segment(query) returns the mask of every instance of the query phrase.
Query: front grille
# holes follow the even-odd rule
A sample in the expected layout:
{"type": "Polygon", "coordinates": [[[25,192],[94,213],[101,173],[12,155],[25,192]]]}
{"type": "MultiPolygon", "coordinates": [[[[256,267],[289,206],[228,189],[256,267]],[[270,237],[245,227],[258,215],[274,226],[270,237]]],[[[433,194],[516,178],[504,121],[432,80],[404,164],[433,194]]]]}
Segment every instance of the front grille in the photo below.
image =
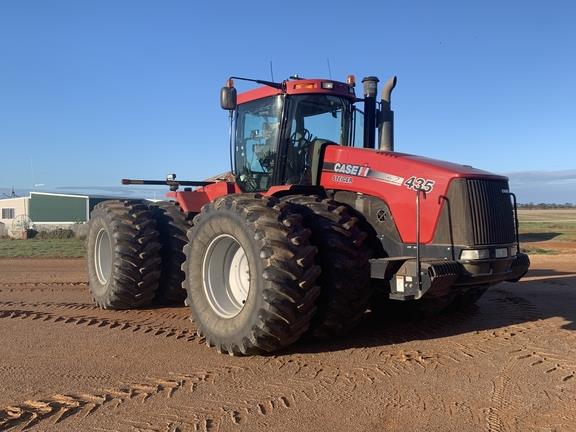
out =
{"type": "Polygon", "coordinates": [[[514,214],[510,196],[508,193],[508,182],[504,180],[493,180],[467,179],[467,186],[474,244],[479,245],[498,244],[513,243],[515,239],[514,214]]]}

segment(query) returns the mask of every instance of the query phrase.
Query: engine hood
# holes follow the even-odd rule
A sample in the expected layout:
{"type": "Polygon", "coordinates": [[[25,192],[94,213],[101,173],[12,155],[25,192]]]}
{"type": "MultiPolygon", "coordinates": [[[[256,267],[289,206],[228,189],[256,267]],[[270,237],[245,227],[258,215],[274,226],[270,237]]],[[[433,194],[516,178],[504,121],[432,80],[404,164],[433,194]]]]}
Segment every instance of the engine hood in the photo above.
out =
{"type": "Polygon", "coordinates": [[[375,153],[385,161],[386,159],[391,160],[397,160],[408,161],[415,166],[422,168],[430,169],[435,171],[439,174],[445,175],[450,177],[491,178],[503,180],[508,180],[507,177],[499,175],[467,165],[460,164],[414,155],[404,153],[380,151],[372,151],[375,153]]]}
{"type": "Polygon", "coordinates": [[[328,146],[325,151],[320,179],[320,184],[327,189],[346,190],[377,197],[387,203],[403,241],[408,243],[415,242],[416,194],[418,189],[424,192],[421,196],[421,241],[426,244],[432,240],[437,221],[451,182],[456,179],[463,178],[508,181],[507,177],[498,175],[469,166],[408,154],[370,149],[335,146],[328,146]]]}

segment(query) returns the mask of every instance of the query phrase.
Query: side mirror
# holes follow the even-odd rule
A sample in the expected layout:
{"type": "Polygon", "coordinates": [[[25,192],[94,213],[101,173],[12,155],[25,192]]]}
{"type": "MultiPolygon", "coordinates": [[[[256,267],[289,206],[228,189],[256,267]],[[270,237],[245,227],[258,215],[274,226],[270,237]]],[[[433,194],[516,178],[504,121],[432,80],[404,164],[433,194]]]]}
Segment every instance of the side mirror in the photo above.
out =
{"type": "Polygon", "coordinates": [[[227,110],[235,110],[237,105],[237,92],[235,88],[226,86],[221,88],[220,99],[221,108],[227,110]]]}

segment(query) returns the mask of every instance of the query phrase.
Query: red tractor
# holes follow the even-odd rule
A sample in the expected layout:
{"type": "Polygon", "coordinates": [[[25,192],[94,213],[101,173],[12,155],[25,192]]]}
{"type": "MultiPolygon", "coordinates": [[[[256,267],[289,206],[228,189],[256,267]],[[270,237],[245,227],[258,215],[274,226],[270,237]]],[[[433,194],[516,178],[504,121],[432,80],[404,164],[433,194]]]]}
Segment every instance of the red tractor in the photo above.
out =
{"type": "Polygon", "coordinates": [[[529,256],[520,252],[515,196],[510,192],[507,178],[466,166],[393,151],[393,113],[389,104],[396,77],[385,83],[381,101],[376,100],[378,78],[363,78],[363,99],[356,96],[353,75],[345,82],[294,77],[280,83],[232,77],[221,91],[221,106],[231,114],[231,173],[204,182],[178,181],[173,174],[165,181],[123,180],[123,184],[168,184],[170,201],[153,204],[142,201],[117,200],[99,203],[92,212],[88,245],[88,267],[91,293],[99,307],[113,309],[142,307],[154,302],[183,301],[190,306],[199,334],[220,351],[235,355],[269,352],[286,347],[305,334],[320,338],[339,336],[353,329],[368,308],[426,314],[473,304],[488,287],[502,281],[517,281],[529,270],[529,256]],[[232,78],[256,82],[262,86],[237,95],[232,78]],[[363,112],[356,106],[363,101],[363,112]]]}

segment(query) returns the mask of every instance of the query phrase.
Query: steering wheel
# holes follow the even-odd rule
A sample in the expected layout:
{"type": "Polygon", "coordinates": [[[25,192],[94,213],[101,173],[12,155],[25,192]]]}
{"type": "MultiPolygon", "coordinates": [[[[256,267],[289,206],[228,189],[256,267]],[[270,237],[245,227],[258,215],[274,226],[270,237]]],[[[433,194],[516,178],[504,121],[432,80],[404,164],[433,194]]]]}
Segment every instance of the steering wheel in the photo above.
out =
{"type": "Polygon", "coordinates": [[[313,140],[312,135],[308,129],[303,129],[295,132],[290,136],[290,143],[297,149],[304,149],[311,144],[313,140]]]}
{"type": "Polygon", "coordinates": [[[291,134],[290,139],[290,146],[287,161],[287,172],[291,173],[292,177],[288,177],[291,184],[299,184],[301,181],[307,166],[308,155],[311,146],[314,140],[313,135],[306,129],[300,129],[291,134]]]}

